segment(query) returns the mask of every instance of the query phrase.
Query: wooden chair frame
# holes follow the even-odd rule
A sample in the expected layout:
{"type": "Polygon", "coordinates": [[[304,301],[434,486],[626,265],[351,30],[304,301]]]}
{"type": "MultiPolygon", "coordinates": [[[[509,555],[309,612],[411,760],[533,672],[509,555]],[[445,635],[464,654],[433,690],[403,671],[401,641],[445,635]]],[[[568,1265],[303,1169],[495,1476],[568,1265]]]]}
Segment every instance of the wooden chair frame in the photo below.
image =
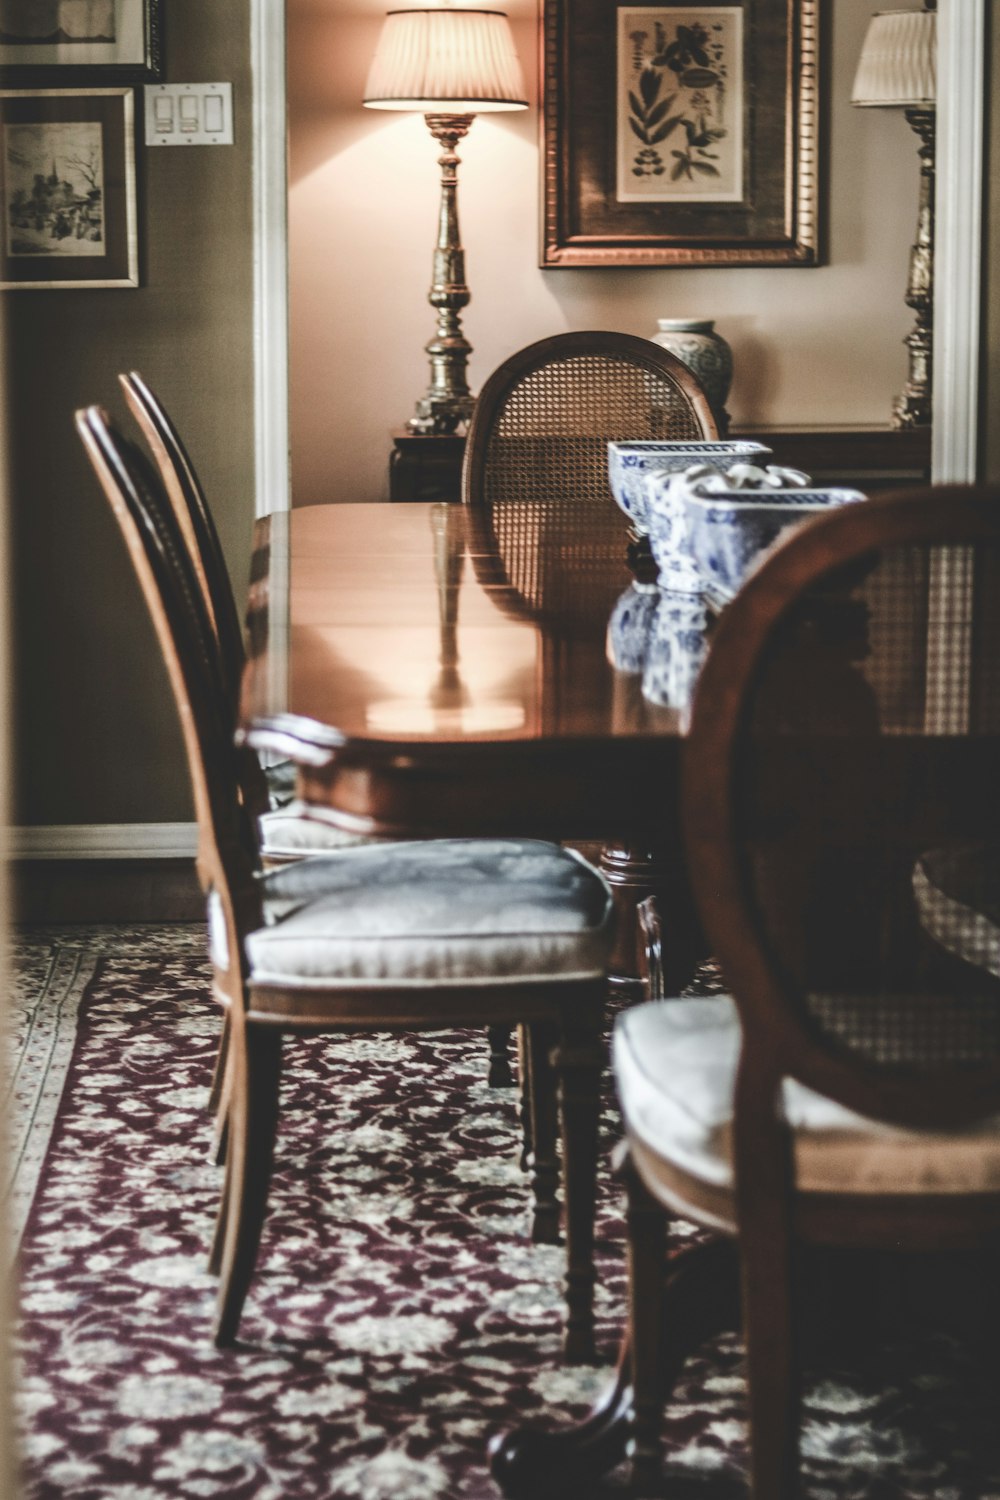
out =
{"type": "MultiPolygon", "coordinates": [[[[703,388],[688,367],[673,354],[649,340],[633,335],[608,331],[579,331],[559,334],[540,340],[514,353],[493,371],[479,394],[469,427],[464,456],[461,486],[462,501],[471,511],[471,531],[476,545],[472,560],[480,583],[491,585],[495,604],[518,618],[535,619],[538,610],[522,595],[509,577],[486,501],[486,476],[495,426],[515,390],[534,374],[550,365],[588,357],[616,359],[671,385],[686,402],[706,442],[719,437],[716,419],[703,388]]],[[[643,426],[642,413],[636,413],[633,425],[621,434],[621,440],[670,437],[643,426]]],[[[607,485],[602,493],[592,497],[595,504],[615,505],[607,485]]]]}
{"type": "Polygon", "coordinates": [[[778,1105],[782,1081],[789,1077],[865,1116],[898,1126],[945,1130],[1000,1113],[1000,1063],[985,1061],[974,1070],[943,1067],[912,1076],[878,1069],[863,1059],[822,1045],[804,1023],[789,982],[775,964],[751,914],[736,818],[735,788],[745,710],[761,656],[776,626],[795,602],[832,567],[850,564],[883,547],[912,545],[947,546],[1000,543],[1000,491],[953,486],[887,495],[831,514],[794,533],[750,579],[721,617],[699,682],[683,756],[682,801],[690,868],[703,919],[739,1009],[744,1036],[734,1104],[735,1219],[664,1187],[644,1146],[631,1141],[630,1214],[636,1225],[630,1291],[634,1409],[631,1445],[636,1479],[651,1480],[659,1473],[658,1432],[663,1395],[659,1321],[664,1209],[738,1235],[742,1270],[743,1320],[747,1345],[753,1494],[763,1500],[788,1500],[797,1493],[799,1404],[792,1288],[796,1244],[892,1249],[955,1249],[994,1245],[1000,1238],[1000,1194],[803,1194],[795,1188],[791,1134],[778,1105]],[[651,1214],[651,1196],[660,1203],[659,1215],[651,1214]]]}
{"type": "MultiPolygon", "coordinates": [[[[648,339],[609,330],[562,333],[536,342],[514,353],[493,372],[480,392],[469,428],[462,474],[462,499],[469,512],[472,561],[478,581],[487,588],[496,607],[516,618],[535,622],[544,610],[544,601],[528,598],[513,580],[487,499],[486,478],[494,429],[511,396],[528,379],[549,365],[591,357],[616,360],[641,370],[672,388],[687,406],[704,442],[719,439],[718,425],[707,396],[695,375],[673,354],[648,339]]],[[[612,983],[632,994],[640,990],[635,976],[639,949],[636,905],[665,881],[672,881],[673,850],[651,851],[635,830],[623,831],[619,839],[604,846],[599,864],[614,889],[618,916],[618,935],[612,962],[612,983]]],[[[614,522],[620,521],[620,547],[624,559],[627,537],[625,516],[620,516],[605,478],[600,492],[584,498],[609,509],[608,546],[619,547],[619,534],[614,522]]],[[[690,967],[699,947],[696,921],[691,920],[687,943],[674,942],[668,959],[680,972],[690,967]]],[[[622,440],[670,438],[670,432],[656,430],[638,410],[628,429],[618,434],[622,440]]],[[[681,893],[681,904],[689,905],[681,893]]]]}
{"type": "Polygon", "coordinates": [[[213,966],[213,993],[229,1018],[232,1092],[226,1174],[211,1261],[221,1272],[215,1337],[219,1345],[233,1342],[254,1268],[265,1213],[278,1118],[278,1089],[283,1035],[331,1031],[424,1030],[491,1024],[525,1024],[529,1039],[534,1145],[535,1238],[550,1241],[558,1237],[555,1072],[562,1120],[564,1211],[568,1267],[565,1348],[570,1361],[593,1358],[593,1247],[604,982],[571,980],[464,987],[292,988],[253,982],[243,938],[263,923],[261,893],[248,832],[255,826],[238,794],[235,751],[225,685],[204,600],[174,514],[151,469],[98,407],[77,413],[77,428],[125,539],[157,633],[181,717],[199,827],[198,870],[202,885],[218,905],[229,962],[213,966]]]}

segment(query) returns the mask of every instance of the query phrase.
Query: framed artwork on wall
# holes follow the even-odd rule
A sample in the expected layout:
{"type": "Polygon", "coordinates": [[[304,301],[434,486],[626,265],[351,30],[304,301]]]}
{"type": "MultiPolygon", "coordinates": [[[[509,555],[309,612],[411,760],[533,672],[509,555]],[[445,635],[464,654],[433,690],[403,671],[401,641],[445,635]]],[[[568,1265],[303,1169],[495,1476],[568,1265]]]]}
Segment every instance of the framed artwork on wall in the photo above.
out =
{"type": "Polygon", "coordinates": [[[0,91],[0,201],[4,217],[0,245],[0,286],[4,289],[67,289],[133,287],[138,285],[134,124],[134,91],[128,88],[0,91]]]}
{"type": "Polygon", "coordinates": [[[67,84],[84,82],[131,83],[160,80],[163,75],[162,0],[0,0],[0,79],[10,85],[67,84]]]}
{"type": "Polygon", "coordinates": [[[821,0],[705,0],[701,3],[628,4],[625,0],[542,0],[542,266],[809,265],[818,264],[818,50],[821,0]]]}

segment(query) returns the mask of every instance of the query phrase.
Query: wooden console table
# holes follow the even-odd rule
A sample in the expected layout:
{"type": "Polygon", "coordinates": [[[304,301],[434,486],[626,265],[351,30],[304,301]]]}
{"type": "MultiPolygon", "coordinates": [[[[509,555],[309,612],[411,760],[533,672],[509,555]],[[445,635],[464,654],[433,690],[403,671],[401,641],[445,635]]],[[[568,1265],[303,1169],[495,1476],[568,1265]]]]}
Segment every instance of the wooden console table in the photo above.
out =
{"type": "MultiPolygon", "coordinates": [[[[896,429],[874,426],[798,426],[739,428],[729,435],[734,438],[752,438],[772,446],[776,462],[808,472],[818,485],[845,484],[870,492],[930,483],[931,429],[927,428],[896,429]]],[[[403,430],[392,433],[394,446],[390,459],[390,501],[459,501],[465,435],[416,435],[403,430]]]]}

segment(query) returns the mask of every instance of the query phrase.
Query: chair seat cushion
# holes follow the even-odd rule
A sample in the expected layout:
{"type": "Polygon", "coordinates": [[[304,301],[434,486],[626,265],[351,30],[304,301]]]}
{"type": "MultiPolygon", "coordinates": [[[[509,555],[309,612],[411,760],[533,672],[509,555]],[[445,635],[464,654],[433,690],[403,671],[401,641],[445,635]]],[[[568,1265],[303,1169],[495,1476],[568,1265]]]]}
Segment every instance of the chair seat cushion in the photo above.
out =
{"type": "Polygon", "coordinates": [[[611,892],[603,878],[581,856],[549,843],[517,840],[436,840],[365,845],[269,873],[262,881],[268,925],[249,935],[246,943],[254,983],[306,987],[489,983],[601,978],[606,971],[611,935],[611,892]]]}
{"type": "Polygon", "coordinates": [[[368,843],[366,836],[345,831],[312,807],[293,801],[289,805],[264,814],[258,821],[261,844],[261,858],[266,862],[301,860],[311,856],[368,843]]]}
{"type": "MultiPolygon", "coordinates": [[[[737,1010],[730,996],[651,1002],[624,1013],[616,1022],[613,1047],[614,1069],[623,1114],[629,1129],[647,1150],[681,1173],[715,1191],[732,1192],[733,1095],[742,1035],[737,1010]]],[[[804,1193],[897,1194],[994,1192],[1000,1189],[1000,1118],[950,1133],[910,1130],[868,1120],[792,1080],[784,1081],[782,1107],[793,1131],[797,1187],[804,1193]]]]}
{"type": "Polygon", "coordinates": [[[1000,848],[995,844],[984,843],[946,849],[931,850],[921,856],[913,871],[913,885],[920,921],[926,932],[945,949],[959,958],[1000,978],[1000,848]]]}

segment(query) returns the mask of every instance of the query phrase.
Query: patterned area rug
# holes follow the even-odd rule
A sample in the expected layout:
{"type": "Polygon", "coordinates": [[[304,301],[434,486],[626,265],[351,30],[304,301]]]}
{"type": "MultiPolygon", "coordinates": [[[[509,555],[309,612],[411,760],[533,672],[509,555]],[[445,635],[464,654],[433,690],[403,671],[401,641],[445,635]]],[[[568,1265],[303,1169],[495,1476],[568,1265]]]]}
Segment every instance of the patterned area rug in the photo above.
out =
{"type": "MultiPolygon", "coordinates": [[[[527,1188],[518,1166],[514,1095],[485,1087],[486,1043],[480,1034],[309,1040],[289,1046],[278,1167],[257,1275],[236,1349],[219,1353],[208,1340],[214,1284],[203,1268],[218,1188],[204,1103],[217,1034],[200,931],[173,928],[36,931],[15,951],[19,1011],[14,1070],[16,1201],[26,1219],[21,1256],[21,1408],[26,1496],[31,1500],[280,1500],[486,1500],[497,1495],[484,1466],[487,1436],[526,1418],[561,1422],[580,1415],[606,1382],[608,1370],[564,1370],[559,1361],[561,1249],[531,1246],[524,1236],[527,1188]]],[[[1000,1382],[988,1357],[996,1347],[993,1329],[983,1341],[940,1336],[869,1349],[862,1364],[818,1370],[810,1381],[802,1440],[811,1500],[996,1500],[1000,1495],[1000,1382]]],[[[739,1342],[724,1335],[688,1363],[665,1422],[669,1495],[721,1500],[743,1494],[744,1393],[739,1342]]],[[[612,1360],[624,1305],[623,1249],[618,1190],[604,1177],[599,1228],[599,1333],[602,1358],[612,1360]]],[[[618,1125],[610,1103],[603,1121],[609,1147],[618,1125]]]]}

